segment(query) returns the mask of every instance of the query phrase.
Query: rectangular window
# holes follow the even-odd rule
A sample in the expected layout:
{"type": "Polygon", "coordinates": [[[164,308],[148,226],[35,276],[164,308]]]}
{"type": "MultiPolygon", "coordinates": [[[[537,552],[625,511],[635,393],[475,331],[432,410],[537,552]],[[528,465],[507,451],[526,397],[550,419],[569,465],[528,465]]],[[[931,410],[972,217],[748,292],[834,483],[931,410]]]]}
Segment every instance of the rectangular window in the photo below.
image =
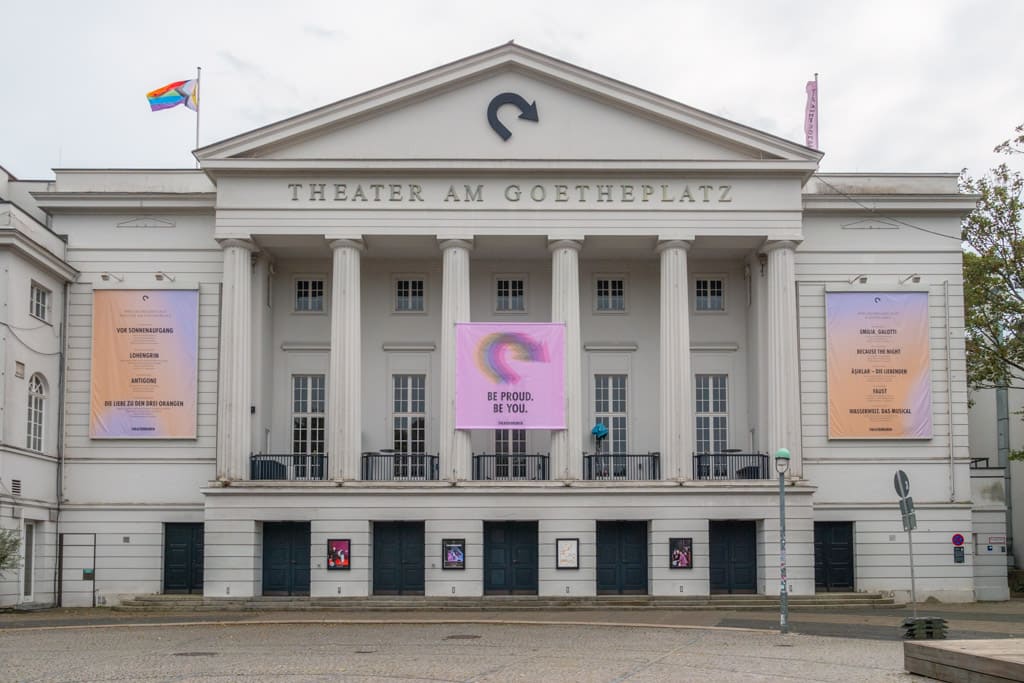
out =
{"type": "Polygon", "coordinates": [[[526,455],[526,430],[518,429],[495,430],[496,477],[503,478],[523,479],[527,477],[527,468],[526,457],[517,457],[526,455]]]}
{"type": "Polygon", "coordinates": [[[627,376],[623,374],[595,375],[595,422],[605,425],[608,429],[609,433],[604,442],[601,452],[607,454],[623,455],[627,453],[627,405],[626,386],[627,376]]]}
{"type": "Polygon", "coordinates": [[[526,312],[525,290],[526,284],[525,278],[513,276],[498,276],[495,280],[495,288],[496,296],[495,311],[499,313],[510,312],[526,312]]]}
{"type": "Polygon", "coordinates": [[[625,290],[626,284],[624,276],[596,276],[595,281],[595,312],[622,312],[626,311],[625,290]]]}
{"type": "Polygon", "coordinates": [[[720,278],[697,278],[695,282],[695,307],[696,311],[725,311],[724,290],[724,280],[720,278]]]}
{"type": "Polygon", "coordinates": [[[294,310],[297,312],[324,312],[324,279],[297,279],[295,282],[295,305],[294,310]]]}
{"type": "Polygon", "coordinates": [[[698,374],[696,378],[695,410],[696,414],[696,452],[701,453],[723,453],[728,447],[728,403],[727,374],[698,374]]]}
{"type": "Polygon", "coordinates": [[[428,474],[426,458],[408,456],[421,456],[426,453],[425,442],[426,409],[425,402],[425,374],[395,374],[393,378],[393,405],[392,414],[393,436],[393,448],[395,453],[393,477],[397,479],[426,479],[428,474]]]}
{"type": "Polygon", "coordinates": [[[33,596],[34,588],[34,569],[35,523],[26,521],[25,526],[23,576],[23,597],[28,600],[33,596]]]}
{"type": "Polygon", "coordinates": [[[325,453],[325,375],[293,375],[292,436],[292,454],[319,455],[325,453]]]}
{"type": "Polygon", "coordinates": [[[30,314],[37,319],[44,321],[49,321],[50,303],[51,292],[36,283],[32,281],[30,293],[30,314]]]}
{"type": "Polygon", "coordinates": [[[425,281],[421,278],[403,278],[395,278],[395,289],[394,312],[425,312],[425,281]]]}

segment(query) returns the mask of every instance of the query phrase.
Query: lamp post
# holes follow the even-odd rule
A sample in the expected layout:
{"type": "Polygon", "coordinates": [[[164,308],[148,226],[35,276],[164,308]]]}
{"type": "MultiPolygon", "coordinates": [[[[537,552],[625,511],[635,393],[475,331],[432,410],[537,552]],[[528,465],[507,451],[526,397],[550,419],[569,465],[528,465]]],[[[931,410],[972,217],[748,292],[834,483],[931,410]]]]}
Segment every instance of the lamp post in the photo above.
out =
{"type": "Polygon", "coordinates": [[[785,475],[789,468],[790,460],[790,451],[785,448],[779,448],[775,454],[775,466],[779,476],[780,539],[780,552],[779,556],[780,568],[780,634],[788,634],[788,588],[787,581],[786,548],[785,475]]]}

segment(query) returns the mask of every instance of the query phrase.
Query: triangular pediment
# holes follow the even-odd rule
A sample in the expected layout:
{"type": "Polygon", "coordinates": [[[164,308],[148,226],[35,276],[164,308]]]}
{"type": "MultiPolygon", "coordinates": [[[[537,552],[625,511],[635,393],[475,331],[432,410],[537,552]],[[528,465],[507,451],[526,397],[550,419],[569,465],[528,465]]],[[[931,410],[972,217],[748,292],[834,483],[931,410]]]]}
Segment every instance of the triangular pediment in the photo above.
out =
{"type": "Polygon", "coordinates": [[[285,166],[306,162],[339,160],[428,162],[462,160],[657,162],[799,162],[816,165],[821,153],[514,45],[509,44],[200,149],[196,154],[206,167],[244,166],[247,160],[285,166]],[[535,104],[536,120],[530,114],[535,104]]]}

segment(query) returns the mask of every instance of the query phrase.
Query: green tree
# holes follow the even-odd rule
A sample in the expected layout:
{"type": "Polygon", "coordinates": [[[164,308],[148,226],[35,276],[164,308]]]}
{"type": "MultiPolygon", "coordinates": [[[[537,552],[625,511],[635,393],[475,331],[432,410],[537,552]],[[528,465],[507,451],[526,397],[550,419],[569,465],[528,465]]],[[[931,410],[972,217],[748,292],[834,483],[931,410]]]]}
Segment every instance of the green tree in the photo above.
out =
{"type": "Polygon", "coordinates": [[[20,566],[20,534],[18,530],[4,529],[0,529],[0,572],[7,570],[16,568],[20,566]]]}
{"type": "MultiPolygon", "coordinates": [[[[1024,387],[1024,233],[1021,220],[1024,207],[1024,176],[1003,162],[978,179],[962,174],[961,185],[963,191],[980,195],[977,207],[964,221],[962,226],[967,370],[969,386],[974,390],[1003,386],[1024,387]]],[[[1016,136],[998,145],[994,151],[1010,155],[1024,154],[1024,124],[1016,128],[1016,136]]],[[[1012,457],[1024,460],[1024,451],[1017,451],[1012,457]]]]}

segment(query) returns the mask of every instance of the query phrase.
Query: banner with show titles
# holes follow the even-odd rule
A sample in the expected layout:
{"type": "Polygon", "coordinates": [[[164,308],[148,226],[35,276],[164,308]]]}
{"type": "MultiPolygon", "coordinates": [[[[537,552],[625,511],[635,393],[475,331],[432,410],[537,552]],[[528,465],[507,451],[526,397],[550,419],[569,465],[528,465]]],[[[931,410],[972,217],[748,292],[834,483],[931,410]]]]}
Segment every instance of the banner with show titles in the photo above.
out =
{"type": "Polygon", "coordinates": [[[197,431],[198,332],[198,290],[96,290],[93,294],[90,430],[90,438],[165,439],[194,439],[197,431]]]}
{"type": "Polygon", "coordinates": [[[456,429],[565,429],[564,378],[565,325],[561,323],[520,323],[516,324],[460,323],[456,325],[456,429]]]}
{"type": "Polygon", "coordinates": [[[932,420],[928,298],[928,292],[826,292],[826,314],[829,439],[923,439],[932,437],[932,420]]]}

